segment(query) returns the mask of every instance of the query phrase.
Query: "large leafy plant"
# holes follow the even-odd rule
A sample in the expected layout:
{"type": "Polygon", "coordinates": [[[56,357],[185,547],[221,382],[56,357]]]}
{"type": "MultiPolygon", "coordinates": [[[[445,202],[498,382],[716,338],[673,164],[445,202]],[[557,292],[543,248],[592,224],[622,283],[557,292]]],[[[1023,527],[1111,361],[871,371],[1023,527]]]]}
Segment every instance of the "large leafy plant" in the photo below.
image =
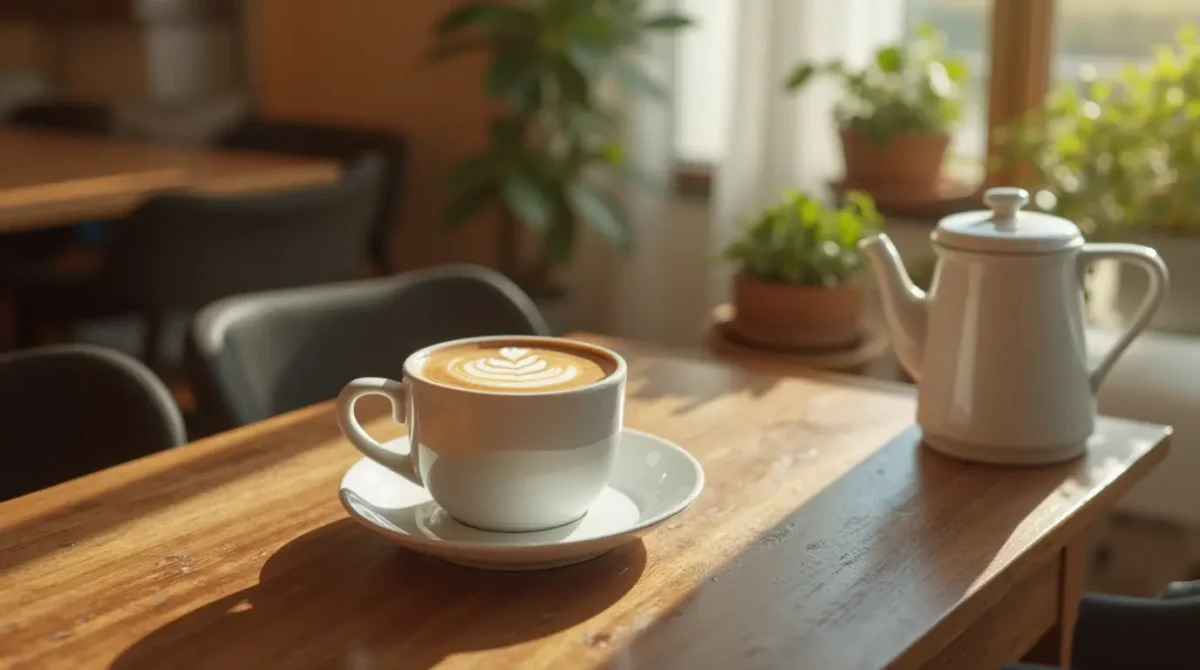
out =
{"type": "Polygon", "coordinates": [[[496,206],[540,236],[545,263],[566,262],[572,255],[580,221],[591,226],[616,247],[627,250],[633,242],[627,214],[613,187],[619,180],[640,180],[619,143],[621,117],[597,90],[607,81],[615,81],[636,94],[664,96],[663,88],[640,69],[635,59],[650,35],[687,26],[690,20],[676,13],[647,14],[641,0],[531,0],[508,3],[474,2],[449,11],[438,24],[434,58],[442,58],[484,49],[490,58],[483,83],[488,97],[503,103],[503,113],[491,121],[490,145],[456,165],[449,174],[453,195],[443,219],[450,226],[469,220],[485,208],[496,206]]]}
{"type": "Polygon", "coordinates": [[[835,108],[835,120],[839,128],[858,131],[880,147],[887,144],[899,133],[947,133],[962,116],[963,86],[969,78],[969,68],[963,59],[947,56],[945,35],[928,25],[920,25],[914,39],[880,48],[867,66],[859,70],[850,69],[841,59],[825,63],[802,63],[795,68],[786,81],[787,91],[799,91],[816,75],[827,75],[839,79],[844,88],[844,95],[835,108]]]}
{"type": "Polygon", "coordinates": [[[744,274],[763,281],[809,286],[836,286],[850,281],[863,265],[864,259],[857,243],[880,226],[881,218],[870,196],[862,192],[852,191],[845,194],[845,204],[838,209],[827,207],[813,197],[797,191],[788,191],[780,201],[767,207],[760,214],[747,220],[742,236],[725,248],[725,258],[739,265],[744,274]]]}
{"type": "Polygon", "coordinates": [[[1023,183],[1036,193],[1035,203],[1077,223],[1087,235],[1098,238],[1119,237],[1132,226],[1148,226],[1195,230],[1200,227],[1200,116],[1200,46],[1194,28],[1181,31],[1176,45],[1158,47],[1153,63],[1143,68],[1128,65],[1112,78],[1100,79],[1093,68],[1086,68],[1079,81],[1068,82],[1049,95],[1044,106],[1009,130],[1004,140],[1009,150],[1006,158],[1016,163],[1023,183]]]}

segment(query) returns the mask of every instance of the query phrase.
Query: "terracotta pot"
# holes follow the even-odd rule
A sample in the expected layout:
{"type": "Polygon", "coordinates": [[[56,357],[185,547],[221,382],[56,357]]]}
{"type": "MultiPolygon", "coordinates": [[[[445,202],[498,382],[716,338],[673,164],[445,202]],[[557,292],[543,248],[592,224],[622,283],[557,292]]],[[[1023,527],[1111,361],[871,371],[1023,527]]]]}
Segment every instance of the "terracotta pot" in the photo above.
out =
{"type": "Polygon", "coordinates": [[[729,327],[734,335],[747,343],[770,348],[804,351],[825,351],[849,348],[856,345],[863,333],[862,320],[864,301],[862,285],[854,282],[831,288],[783,284],[762,281],[739,274],[734,278],[733,297],[735,313],[729,327]]]}
{"type": "Polygon", "coordinates": [[[850,188],[862,188],[869,191],[872,183],[889,185],[906,184],[915,189],[935,189],[939,183],[942,165],[950,140],[949,135],[944,133],[917,134],[911,133],[897,135],[886,145],[878,146],[860,132],[850,129],[843,129],[840,134],[846,171],[845,187],[850,188]]]}

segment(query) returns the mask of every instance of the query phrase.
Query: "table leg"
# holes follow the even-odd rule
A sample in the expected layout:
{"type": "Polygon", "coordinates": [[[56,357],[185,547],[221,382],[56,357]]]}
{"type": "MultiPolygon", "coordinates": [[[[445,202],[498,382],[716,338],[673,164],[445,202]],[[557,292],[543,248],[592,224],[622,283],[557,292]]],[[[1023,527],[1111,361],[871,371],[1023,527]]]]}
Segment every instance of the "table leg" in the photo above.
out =
{"type": "Polygon", "coordinates": [[[1070,668],[1073,633],[1077,621],[1079,604],[1084,592],[1084,584],[1086,575],[1087,555],[1085,535],[1081,535],[1069,542],[1062,550],[1060,559],[1062,565],[1057,622],[1023,659],[1023,661],[1065,668],[1070,668]]]}

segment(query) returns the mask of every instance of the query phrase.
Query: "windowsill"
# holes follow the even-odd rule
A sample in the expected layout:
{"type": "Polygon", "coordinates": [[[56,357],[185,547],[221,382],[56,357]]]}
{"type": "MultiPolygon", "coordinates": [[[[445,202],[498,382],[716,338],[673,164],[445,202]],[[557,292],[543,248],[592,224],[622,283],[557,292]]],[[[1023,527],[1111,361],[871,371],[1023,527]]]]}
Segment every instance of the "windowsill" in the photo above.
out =
{"type": "Polygon", "coordinates": [[[705,201],[711,200],[715,169],[713,165],[704,163],[680,161],[676,164],[673,175],[673,189],[675,194],[684,199],[705,201]]]}
{"type": "MultiPolygon", "coordinates": [[[[949,196],[926,199],[919,203],[908,203],[904,205],[890,205],[885,202],[876,202],[881,213],[888,217],[912,221],[934,221],[948,214],[971,209],[978,209],[981,188],[967,188],[949,196]]],[[[715,167],[710,164],[695,162],[679,162],[674,170],[673,181],[674,192],[678,197],[689,200],[709,201],[713,197],[714,174],[715,167]]],[[[835,185],[831,183],[831,189],[836,190],[835,185]]]]}

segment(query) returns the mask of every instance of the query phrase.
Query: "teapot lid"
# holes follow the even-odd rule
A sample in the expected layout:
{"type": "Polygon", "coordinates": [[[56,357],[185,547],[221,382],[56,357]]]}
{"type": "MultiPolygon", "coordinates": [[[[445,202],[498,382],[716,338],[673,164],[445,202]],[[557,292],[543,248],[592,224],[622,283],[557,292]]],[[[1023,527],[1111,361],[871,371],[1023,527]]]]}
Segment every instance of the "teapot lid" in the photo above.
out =
{"type": "Polygon", "coordinates": [[[1084,239],[1076,225],[1061,217],[1039,212],[1022,211],[1021,207],[1029,202],[1029,194],[1025,189],[1010,187],[989,188],[982,199],[991,209],[958,213],[942,218],[932,236],[933,243],[946,247],[968,251],[1003,253],[1042,253],[1059,251],[1080,246],[1084,239]]]}

